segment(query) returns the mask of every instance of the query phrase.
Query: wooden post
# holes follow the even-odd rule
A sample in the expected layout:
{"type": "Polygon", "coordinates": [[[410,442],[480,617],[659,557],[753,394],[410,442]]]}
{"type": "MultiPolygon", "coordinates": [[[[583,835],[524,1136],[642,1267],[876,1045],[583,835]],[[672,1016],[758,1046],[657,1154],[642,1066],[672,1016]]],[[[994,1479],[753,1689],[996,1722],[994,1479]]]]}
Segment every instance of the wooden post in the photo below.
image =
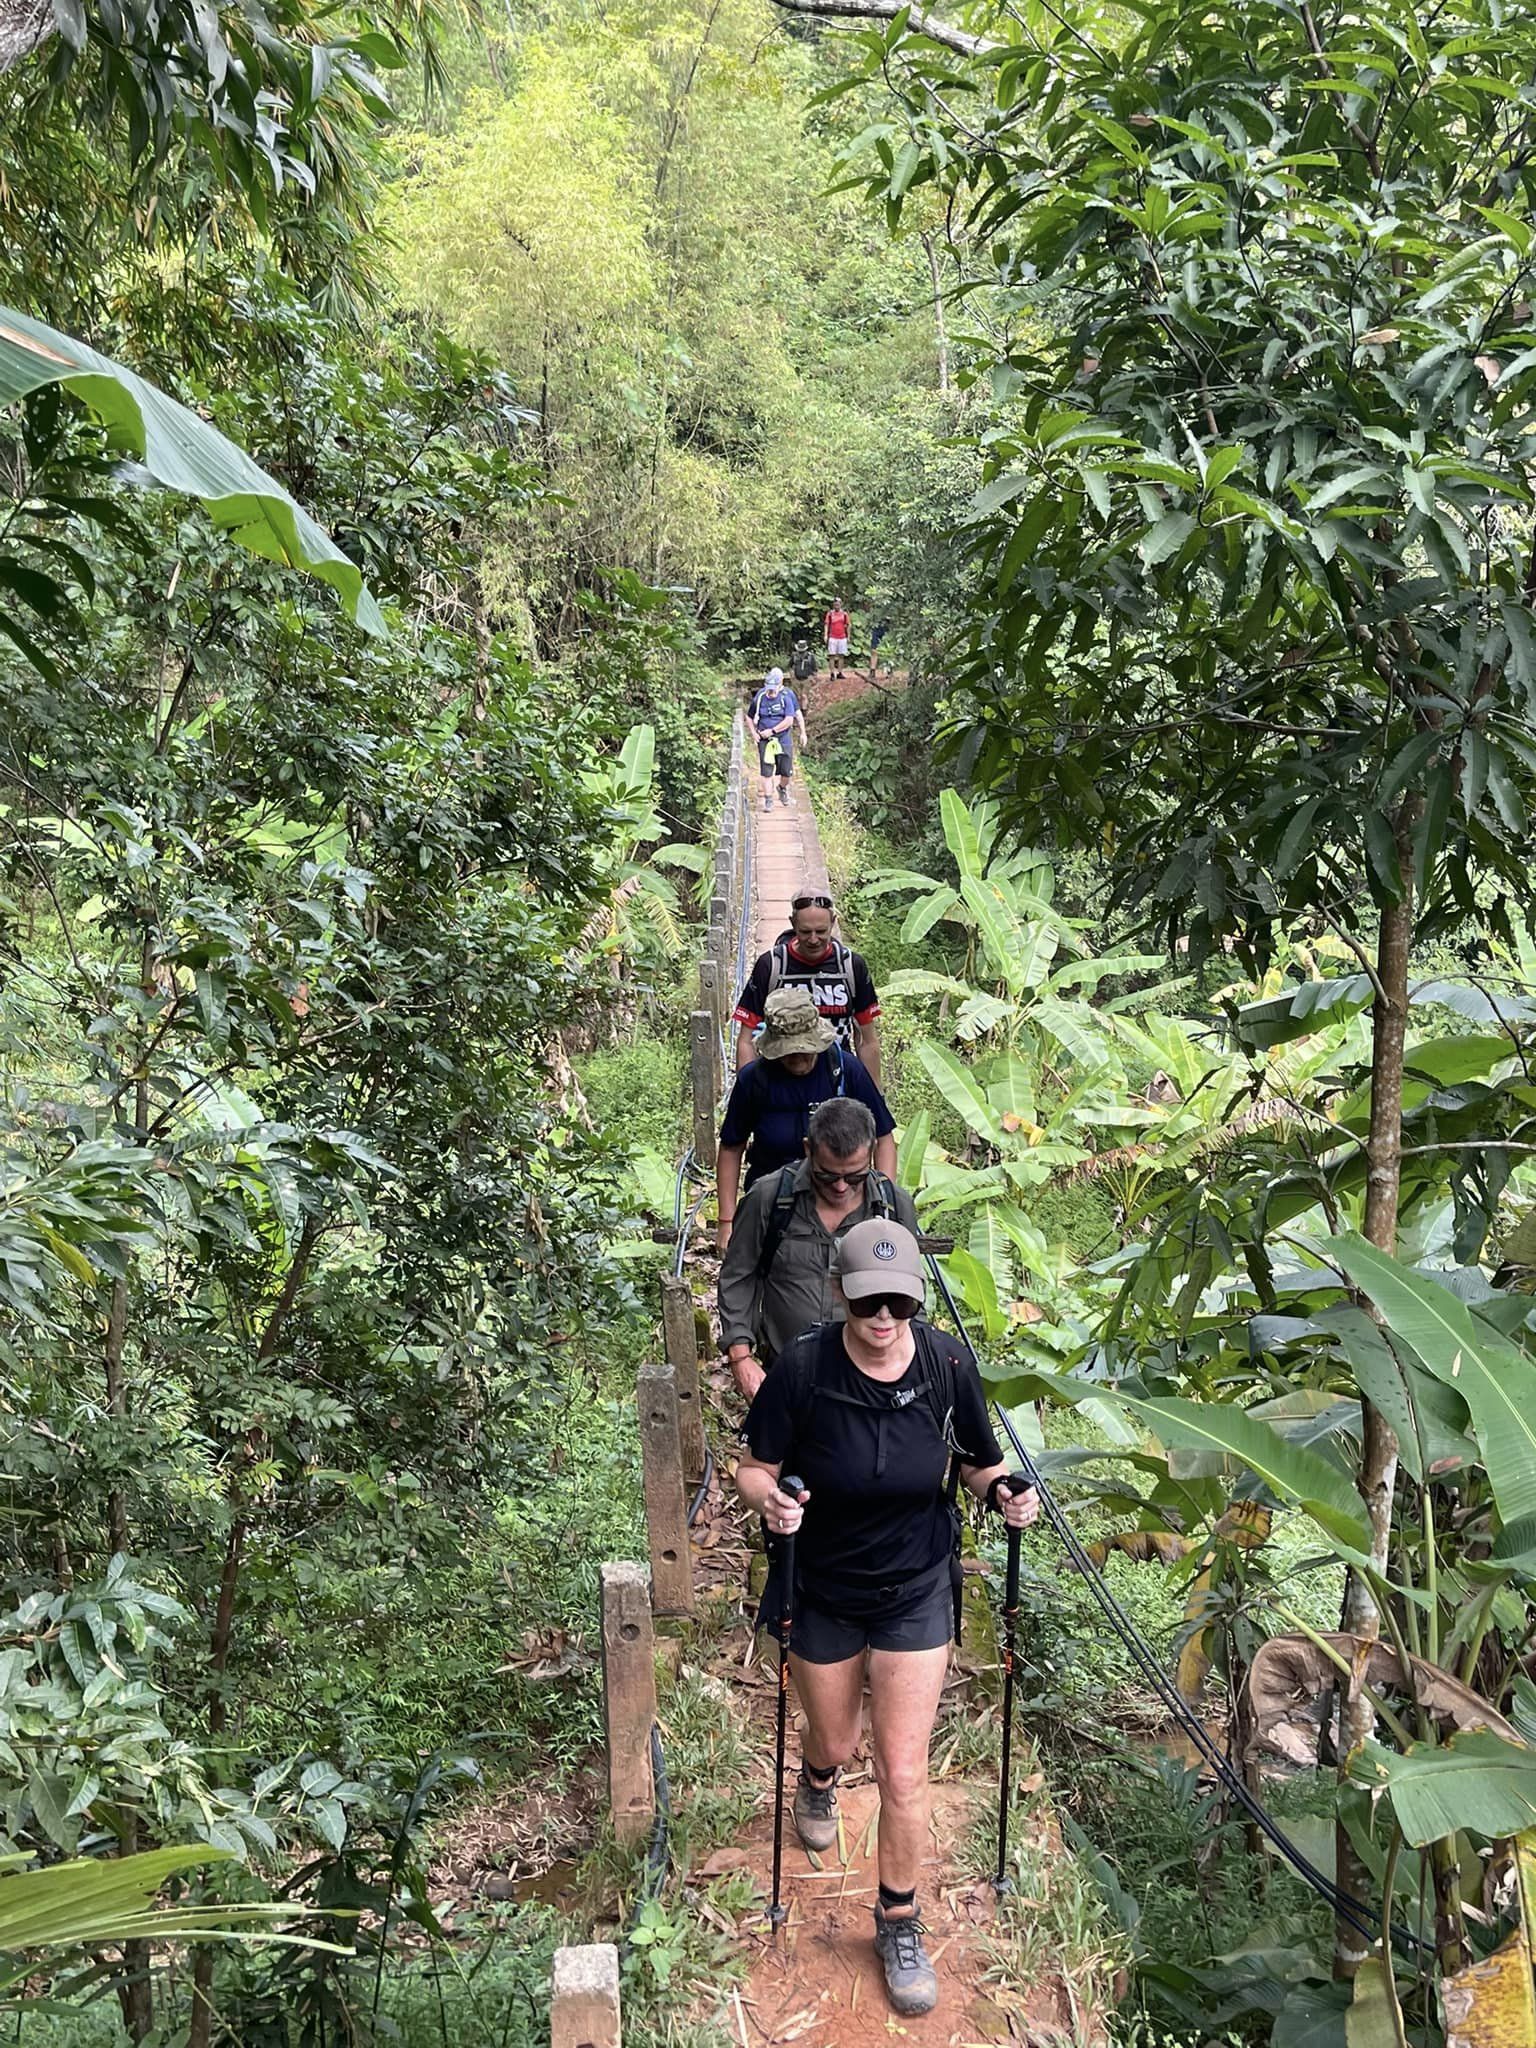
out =
{"type": "Polygon", "coordinates": [[[654,1785],[651,1760],[651,1730],[656,1718],[656,1701],[652,1612],[644,1567],[635,1562],[604,1562],[600,1570],[602,1614],[602,1667],[610,1806],[616,1836],[623,1843],[645,1838],[654,1819],[654,1785]]]}
{"type": "Polygon", "coordinates": [[[690,1486],[696,1484],[705,1470],[705,1446],[699,1379],[699,1351],[692,1294],[686,1279],[668,1274],[662,1278],[663,1324],[666,1354],[673,1371],[679,1420],[683,1473],[690,1486]]]}
{"type": "Polygon", "coordinates": [[[687,1522],[678,1402],[673,1368],[668,1364],[643,1364],[638,1375],[637,1397],[642,1453],[643,1485],[652,1573],[651,1608],[657,1615],[686,1616],[694,1611],[691,1552],[687,1522]]]}
{"type": "Polygon", "coordinates": [[[696,1010],[690,1017],[690,1071],[693,1102],[693,1151],[700,1165],[706,1169],[715,1168],[717,1158],[715,1068],[718,1050],[713,1020],[708,1010],[696,1010]]]}
{"type": "Polygon", "coordinates": [[[622,2048],[619,1963],[618,1950],[614,1943],[561,1947],[554,1952],[550,2000],[551,2048],[622,2048]]]}

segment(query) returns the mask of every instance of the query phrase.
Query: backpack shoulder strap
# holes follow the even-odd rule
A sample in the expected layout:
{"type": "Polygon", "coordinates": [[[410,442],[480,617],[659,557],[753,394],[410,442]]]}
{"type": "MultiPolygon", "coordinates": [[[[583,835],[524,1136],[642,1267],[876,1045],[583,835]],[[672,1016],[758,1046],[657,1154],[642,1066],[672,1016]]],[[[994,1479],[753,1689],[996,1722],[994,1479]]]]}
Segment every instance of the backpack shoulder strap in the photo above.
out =
{"type": "Polygon", "coordinates": [[[816,1325],[797,1338],[790,1365],[796,1376],[792,1400],[795,1440],[798,1444],[809,1439],[820,1383],[827,1325],[816,1325]]]}
{"type": "Polygon", "coordinates": [[[835,1040],[831,1049],[834,1058],[836,1073],[836,1096],[841,1098],[847,1095],[847,1078],[846,1061],[840,1040],[835,1040]]]}
{"type": "Polygon", "coordinates": [[[954,1436],[953,1417],[957,1399],[957,1377],[959,1362],[947,1339],[925,1322],[919,1321],[913,1330],[924,1369],[928,1402],[936,1427],[949,1455],[944,1492],[948,1506],[955,1507],[960,1481],[961,1458],[954,1436]]]}
{"type": "Polygon", "coordinates": [[[786,1164],[779,1173],[756,1268],[757,1277],[762,1281],[770,1273],[786,1232],[796,1197],[794,1182],[797,1169],[794,1164],[786,1164]]]}
{"type": "Polygon", "coordinates": [[[770,994],[782,985],[787,971],[787,950],[783,941],[777,941],[770,949],[770,961],[766,994],[770,994]]]}
{"type": "Polygon", "coordinates": [[[877,1171],[871,1173],[870,1185],[872,1214],[882,1220],[893,1221],[898,1220],[894,1185],[886,1175],[877,1171]]]}

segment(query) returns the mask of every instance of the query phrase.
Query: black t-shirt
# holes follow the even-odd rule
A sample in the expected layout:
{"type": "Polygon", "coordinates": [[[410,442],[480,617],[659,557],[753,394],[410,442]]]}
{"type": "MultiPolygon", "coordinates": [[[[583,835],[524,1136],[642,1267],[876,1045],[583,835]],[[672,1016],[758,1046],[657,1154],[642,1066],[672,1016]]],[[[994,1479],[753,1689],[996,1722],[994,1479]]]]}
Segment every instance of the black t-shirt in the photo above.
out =
{"type": "Polygon", "coordinates": [[[943,1490],[950,1444],[960,1446],[963,1463],[980,1469],[1002,1461],[978,1373],[953,1341],[917,1319],[914,1361],[899,1382],[877,1382],[859,1371],[847,1354],[842,1323],[820,1324],[783,1350],[755,1397],[744,1428],[753,1457],[802,1478],[810,1495],[796,1543],[797,1576],[817,1606],[864,1605],[881,1589],[904,1584],[939,1566],[951,1554],[953,1531],[943,1490]],[[954,1396],[947,1443],[938,1423],[951,1380],[954,1396]],[[948,1375],[940,1363],[941,1354],[956,1360],[948,1375]]]}
{"type": "Polygon", "coordinates": [[[733,1014],[735,1021],[755,1030],[763,1019],[771,986],[808,988],[822,1016],[835,1027],[842,1045],[853,1050],[853,1022],[866,1027],[881,1013],[878,998],[867,963],[861,955],[835,943],[823,961],[813,966],[801,960],[790,934],[758,957],[733,1014]],[[783,969],[777,982],[773,983],[774,952],[783,949],[783,969]]]}

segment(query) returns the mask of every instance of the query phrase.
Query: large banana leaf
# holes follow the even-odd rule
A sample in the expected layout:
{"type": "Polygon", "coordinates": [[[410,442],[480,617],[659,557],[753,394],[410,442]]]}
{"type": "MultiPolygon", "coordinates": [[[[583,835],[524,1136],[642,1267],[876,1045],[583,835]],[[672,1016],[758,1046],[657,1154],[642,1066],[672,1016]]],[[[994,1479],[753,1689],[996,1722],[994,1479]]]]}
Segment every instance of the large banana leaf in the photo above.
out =
{"type": "Polygon", "coordinates": [[[1346,2048],[1399,2048],[1400,2041],[1387,1973],[1391,1966],[1390,1957],[1370,1956],[1360,1965],[1355,1981],[1351,2005],[1346,2020],[1346,2048]]]}
{"type": "Polygon", "coordinates": [[[992,819],[984,801],[969,808],[955,790],[947,788],[941,793],[940,806],[944,837],[956,861],[962,880],[968,876],[979,877],[983,872],[992,819]]]}
{"type": "Polygon", "coordinates": [[[1008,1318],[1002,1307],[994,1274],[969,1249],[957,1248],[946,1260],[949,1277],[960,1288],[966,1303],[980,1322],[983,1342],[996,1343],[1006,1330],[1008,1318]]]}
{"type": "Polygon", "coordinates": [[[1218,1452],[1236,1457],[1278,1497],[1298,1505],[1337,1542],[1358,1553],[1368,1551],[1370,1536],[1360,1501],[1345,1474],[1316,1454],[1288,1442],[1271,1427],[1233,1406],[1174,1398],[1136,1399],[1118,1396],[1127,1409],[1140,1417],[1166,1447],[1218,1452]]]}
{"type": "Polygon", "coordinates": [[[930,1119],[927,1110],[919,1110],[902,1132],[899,1144],[897,1162],[897,1180],[900,1185],[914,1192],[922,1187],[926,1156],[930,1135],[930,1119]]]}
{"type": "Polygon", "coordinates": [[[946,1047],[924,1041],[918,1047],[919,1057],[941,1094],[960,1115],[970,1129],[993,1145],[1004,1144],[1004,1134],[998,1117],[975,1081],[971,1069],[946,1047]]]}
{"type": "Polygon", "coordinates": [[[972,1257],[991,1274],[996,1286],[998,1301],[1012,1301],[1016,1290],[1011,1241],[997,1214],[997,1204],[988,1204],[979,1211],[971,1222],[966,1247],[972,1257]]]}
{"type": "Polygon", "coordinates": [[[1465,1830],[1493,1839],[1515,1835],[1536,1826],[1536,1750],[1509,1742],[1487,1729],[1459,1733],[1443,1746],[1416,1744],[1400,1755],[1370,1742],[1351,1766],[1353,1776],[1387,1793],[1406,1840],[1417,1848],[1465,1830]]]}
{"type": "Polygon", "coordinates": [[[286,491],[237,446],[187,408],[133,372],[83,344],[11,308],[0,306],[0,406],[10,405],[35,390],[57,383],[79,396],[106,428],[112,446],[138,458],[161,486],[199,499],[217,526],[264,559],[308,571],[337,590],[349,615],[370,634],[383,635],[384,620],[358,569],[286,491]]]}
{"type": "Polygon", "coordinates": [[[927,936],[935,924],[949,916],[959,903],[959,895],[951,888],[941,886],[928,895],[919,897],[909,910],[900,931],[902,945],[914,946],[927,936]]]}
{"type": "Polygon", "coordinates": [[[1412,1273],[1360,1237],[1345,1235],[1333,1241],[1329,1250],[1351,1280],[1371,1298],[1395,1337],[1407,1344],[1435,1377],[1453,1386],[1467,1403],[1482,1456],[1502,1519],[1509,1524],[1536,1513],[1536,1362],[1472,1315],[1464,1302],[1431,1279],[1412,1273]]]}

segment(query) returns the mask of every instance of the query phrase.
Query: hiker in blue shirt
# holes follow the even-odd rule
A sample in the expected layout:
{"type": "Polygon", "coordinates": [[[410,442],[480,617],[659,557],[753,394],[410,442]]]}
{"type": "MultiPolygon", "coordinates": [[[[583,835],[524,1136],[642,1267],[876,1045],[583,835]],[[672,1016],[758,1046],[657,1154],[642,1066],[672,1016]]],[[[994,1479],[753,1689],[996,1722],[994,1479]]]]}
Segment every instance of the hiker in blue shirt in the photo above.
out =
{"type": "Polygon", "coordinates": [[[797,729],[803,746],[806,739],[804,719],[796,692],[785,683],[782,670],[776,667],[769,670],[764,683],[754,696],[747,714],[758,738],[764,812],[772,812],[772,781],[777,774],[780,804],[787,807],[793,764],[794,733],[797,729]]]}
{"type": "Polygon", "coordinates": [[[835,1029],[821,1015],[809,990],[791,985],[769,994],[756,1058],[738,1073],[729,1097],[721,1129],[717,1168],[719,1250],[727,1249],[740,1191],[742,1162],[750,1143],[746,1182],[748,1188],[765,1175],[802,1158],[813,1105],[839,1096],[865,1102],[875,1121],[874,1168],[890,1179],[895,1171],[894,1120],[880,1090],[860,1060],[837,1044],[835,1029]]]}

